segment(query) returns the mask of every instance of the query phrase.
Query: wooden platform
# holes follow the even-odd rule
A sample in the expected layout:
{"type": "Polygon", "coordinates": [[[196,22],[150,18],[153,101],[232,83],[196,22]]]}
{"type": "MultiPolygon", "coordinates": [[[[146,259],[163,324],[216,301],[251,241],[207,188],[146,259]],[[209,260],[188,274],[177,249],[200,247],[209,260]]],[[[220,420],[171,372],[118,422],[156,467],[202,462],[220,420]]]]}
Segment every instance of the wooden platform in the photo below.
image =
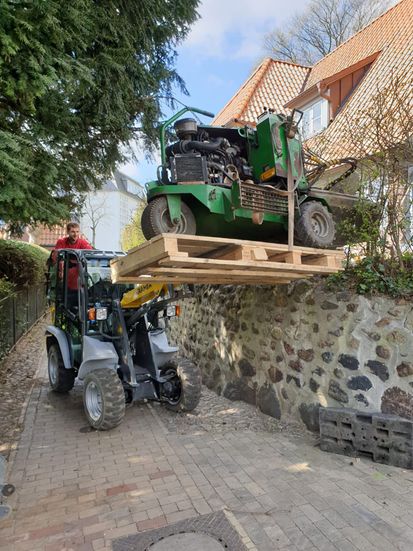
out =
{"type": "Polygon", "coordinates": [[[290,252],[287,245],[242,240],[173,234],[163,234],[131,250],[126,256],[116,258],[111,263],[113,282],[144,283],[153,282],[215,284],[249,284],[253,285],[287,283],[293,280],[318,274],[330,274],[341,270],[344,257],[342,251],[295,247],[290,252]]]}

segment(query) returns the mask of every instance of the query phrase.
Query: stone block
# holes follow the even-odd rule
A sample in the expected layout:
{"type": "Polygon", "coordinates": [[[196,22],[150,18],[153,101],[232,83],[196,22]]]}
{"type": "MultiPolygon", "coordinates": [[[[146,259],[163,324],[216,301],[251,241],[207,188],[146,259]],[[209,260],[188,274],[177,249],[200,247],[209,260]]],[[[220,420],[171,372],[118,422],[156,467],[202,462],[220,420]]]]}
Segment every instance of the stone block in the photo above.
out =
{"type": "Polygon", "coordinates": [[[409,469],[413,469],[413,421],[407,420],[397,416],[380,413],[363,413],[356,410],[344,408],[320,408],[320,448],[324,451],[354,456],[361,455],[370,457],[373,461],[409,469]]]}

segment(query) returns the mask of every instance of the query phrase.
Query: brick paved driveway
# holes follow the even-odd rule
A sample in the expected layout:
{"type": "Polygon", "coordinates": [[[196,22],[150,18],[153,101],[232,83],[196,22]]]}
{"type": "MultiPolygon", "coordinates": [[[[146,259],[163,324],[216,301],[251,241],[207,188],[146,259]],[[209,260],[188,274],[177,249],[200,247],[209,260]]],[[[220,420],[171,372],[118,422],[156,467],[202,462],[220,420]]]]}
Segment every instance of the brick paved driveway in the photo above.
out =
{"type": "Polygon", "coordinates": [[[239,522],[251,541],[247,548],[262,550],[413,550],[413,472],[323,453],[314,444],[314,439],[260,431],[236,430],[200,432],[195,430],[183,435],[168,431],[159,406],[135,406],[128,409],[124,423],[113,431],[100,433],[88,431],[83,413],[80,388],[66,396],[57,396],[49,392],[46,377],[45,358],[43,356],[40,377],[29,402],[24,429],[9,479],[18,488],[11,501],[14,513],[0,524],[0,548],[9,551],[47,551],[111,549],[111,540],[225,508],[239,522]]]}

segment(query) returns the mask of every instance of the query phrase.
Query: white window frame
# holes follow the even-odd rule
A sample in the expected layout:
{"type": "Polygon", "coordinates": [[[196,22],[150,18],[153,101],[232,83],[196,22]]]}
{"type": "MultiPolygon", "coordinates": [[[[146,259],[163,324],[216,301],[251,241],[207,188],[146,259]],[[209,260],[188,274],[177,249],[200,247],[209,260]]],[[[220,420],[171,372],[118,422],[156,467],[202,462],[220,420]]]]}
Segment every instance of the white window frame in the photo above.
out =
{"type": "Polygon", "coordinates": [[[303,112],[303,117],[299,127],[304,140],[308,139],[324,130],[328,125],[329,101],[323,98],[318,98],[299,109],[303,112]],[[316,112],[315,109],[320,105],[320,115],[315,117],[316,112]],[[315,121],[320,120],[319,124],[315,121]]]}

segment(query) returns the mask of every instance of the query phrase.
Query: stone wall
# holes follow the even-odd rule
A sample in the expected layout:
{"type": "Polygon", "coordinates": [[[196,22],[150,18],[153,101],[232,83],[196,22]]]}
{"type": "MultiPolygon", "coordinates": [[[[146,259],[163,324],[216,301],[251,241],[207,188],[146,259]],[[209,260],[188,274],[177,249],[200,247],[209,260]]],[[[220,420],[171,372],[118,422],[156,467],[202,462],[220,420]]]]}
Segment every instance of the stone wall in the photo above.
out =
{"type": "Polygon", "coordinates": [[[182,303],[182,316],[172,322],[169,329],[171,341],[181,346],[183,352],[201,366],[205,385],[231,399],[240,399],[256,405],[264,412],[277,418],[284,416],[299,418],[312,430],[318,430],[318,409],[320,405],[352,407],[365,411],[380,411],[413,418],[413,303],[380,297],[367,298],[346,292],[331,293],[326,291],[322,283],[302,280],[294,284],[272,287],[255,287],[209,286],[197,287],[195,297],[182,303]]]}

